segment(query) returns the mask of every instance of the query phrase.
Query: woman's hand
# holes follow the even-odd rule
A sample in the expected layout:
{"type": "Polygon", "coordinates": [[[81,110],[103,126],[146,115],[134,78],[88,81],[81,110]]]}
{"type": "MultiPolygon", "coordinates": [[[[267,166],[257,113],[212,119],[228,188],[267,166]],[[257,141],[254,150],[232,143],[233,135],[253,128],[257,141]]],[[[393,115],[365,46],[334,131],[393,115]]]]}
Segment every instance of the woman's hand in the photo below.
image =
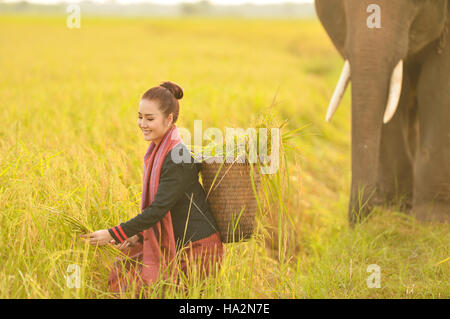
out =
{"type": "Polygon", "coordinates": [[[131,247],[135,246],[138,241],[139,241],[139,236],[137,235],[135,235],[127,239],[122,243],[116,245],[116,249],[117,248],[122,251],[123,251],[131,247]]]}
{"type": "Polygon", "coordinates": [[[94,245],[102,246],[107,244],[110,243],[113,238],[110,234],[108,230],[99,230],[89,234],[79,236],[82,238],[89,239],[89,244],[94,245]]]}

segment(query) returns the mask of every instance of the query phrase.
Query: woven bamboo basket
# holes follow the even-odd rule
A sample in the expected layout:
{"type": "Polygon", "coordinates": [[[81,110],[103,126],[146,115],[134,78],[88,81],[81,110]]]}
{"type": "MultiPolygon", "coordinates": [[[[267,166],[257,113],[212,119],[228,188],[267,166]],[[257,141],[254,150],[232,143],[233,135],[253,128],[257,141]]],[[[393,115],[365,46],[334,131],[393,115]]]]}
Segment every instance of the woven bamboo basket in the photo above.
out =
{"type": "MultiPolygon", "coordinates": [[[[250,171],[251,167],[247,160],[243,163],[236,162],[232,163],[214,163],[213,160],[221,157],[212,157],[202,163],[201,175],[208,202],[212,213],[218,226],[222,241],[225,243],[230,243],[249,239],[254,232],[255,218],[258,207],[256,197],[252,187],[250,171]],[[211,187],[214,180],[214,185],[211,187]]],[[[256,164],[253,164],[253,176],[256,192],[258,194],[260,183],[260,178],[256,164]]]]}

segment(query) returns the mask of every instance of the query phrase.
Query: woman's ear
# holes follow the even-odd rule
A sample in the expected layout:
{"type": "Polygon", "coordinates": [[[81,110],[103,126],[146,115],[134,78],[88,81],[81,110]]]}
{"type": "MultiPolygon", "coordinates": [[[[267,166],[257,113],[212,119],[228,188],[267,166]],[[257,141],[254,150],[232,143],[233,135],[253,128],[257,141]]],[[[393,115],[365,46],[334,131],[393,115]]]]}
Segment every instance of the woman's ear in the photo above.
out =
{"type": "Polygon", "coordinates": [[[171,126],[169,125],[173,124],[173,113],[170,113],[167,119],[168,121],[168,122],[167,126],[171,126]]]}

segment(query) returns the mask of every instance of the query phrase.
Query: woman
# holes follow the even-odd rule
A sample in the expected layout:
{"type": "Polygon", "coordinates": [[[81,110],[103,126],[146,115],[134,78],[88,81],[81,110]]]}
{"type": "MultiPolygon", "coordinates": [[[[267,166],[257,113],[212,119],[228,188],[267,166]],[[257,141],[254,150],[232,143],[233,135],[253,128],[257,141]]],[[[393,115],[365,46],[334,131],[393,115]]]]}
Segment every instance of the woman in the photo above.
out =
{"type": "Polygon", "coordinates": [[[182,251],[180,267],[187,274],[190,262],[198,262],[206,274],[219,267],[223,252],[222,243],[213,217],[210,212],[204,191],[197,177],[202,163],[195,163],[188,149],[182,142],[175,124],[179,114],[179,99],[183,98],[183,90],[173,82],[164,82],[160,86],[149,89],[142,97],[139,105],[138,124],[144,134],[144,139],[151,142],[144,159],[143,189],[140,214],[126,222],[106,230],[100,230],[84,236],[93,245],[105,245],[114,242],[131,257],[132,262],[121,260],[116,261],[109,278],[110,289],[115,292],[125,291],[131,282],[141,288],[143,283],[150,284],[160,278],[175,278],[177,271],[174,261],[178,253],[182,251]],[[189,162],[179,160],[182,154],[189,154],[189,162]]]}

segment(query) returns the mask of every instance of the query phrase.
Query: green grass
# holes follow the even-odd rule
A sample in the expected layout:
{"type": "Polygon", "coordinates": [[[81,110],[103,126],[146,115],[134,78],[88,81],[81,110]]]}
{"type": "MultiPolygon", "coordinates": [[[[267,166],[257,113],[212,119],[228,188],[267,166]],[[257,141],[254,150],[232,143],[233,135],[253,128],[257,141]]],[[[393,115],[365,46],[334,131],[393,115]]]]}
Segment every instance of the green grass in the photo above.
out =
{"type": "Polygon", "coordinates": [[[64,17],[20,17],[0,16],[0,179],[0,238],[3,244],[0,254],[0,298],[110,298],[106,283],[113,255],[80,241],[74,228],[62,219],[52,218],[48,208],[55,209],[94,229],[105,229],[134,216],[139,212],[143,158],[147,146],[137,127],[138,99],[145,90],[167,79],[179,83],[185,91],[178,126],[192,130],[194,118],[203,120],[203,128],[247,127],[264,113],[277,94],[276,117],[277,122],[288,120],[286,131],[305,126],[290,142],[296,150],[286,150],[287,165],[266,186],[276,196],[258,217],[255,237],[249,242],[227,245],[221,272],[203,283],[195,275],[184,290],[172,291],[167,297],[246,298],[449,298],[449,250],[450,234],[448,226],[421,224],[399,212],[379,209],[367,221],[351,230],[346,222],[350,180],[350,103],[348,93],[330,125],[324,121],[327,104],[343,64],[318,22],[313,20],[167,19],[101,19],[83,18],[81,30],[66,29],[64,17]],[[67,267],[71,264],[79,264],[82,278],[79,290],[66,286],[67,267]],[[381,288],[367,288],[367,267],[370,263],[381,266],[381,288]]]}

